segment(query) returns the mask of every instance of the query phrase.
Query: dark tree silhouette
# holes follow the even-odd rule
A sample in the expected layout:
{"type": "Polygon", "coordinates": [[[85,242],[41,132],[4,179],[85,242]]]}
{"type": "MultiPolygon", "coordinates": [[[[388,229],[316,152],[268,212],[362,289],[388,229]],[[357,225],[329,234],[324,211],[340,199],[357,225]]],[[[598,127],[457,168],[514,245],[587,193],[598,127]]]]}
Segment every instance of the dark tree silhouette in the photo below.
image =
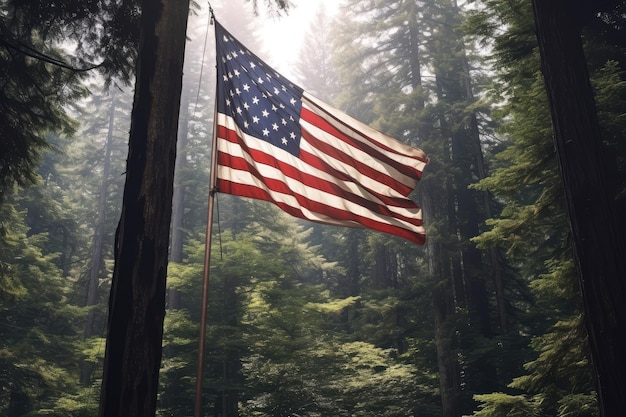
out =
{"type": "Polygon", "coordinates": [[[99,416],[155,416],[159,371],[161,359],[168,251],[179,106],[182,83],[182,74],[189,0],[142,0],[141,30],[134,102],[132,114],[123,205],[115,242],[115,265],[109,304],[108,330],[99,416]]]}
{"type": "MultiPolygon", "coordinates": [[[[623,336],[626,332],[626,309],[622,306],[626,291],[626,250],[624,216],[626,210],[624,201],[616,198],[618,189],[616,165],[607,154],[602,142],[599,124],[580,36],[580,24],[595,11],[591,2],[581,1],[576,8],[568,0],[534,0],[533,5],[543,73],[551,109],[556,147],[567,204],[575,257],[578,269],[593,362],[596,372],[599,403],[602,417],[620,415],[626,407],[626,375],[623,371],[626,367],[626,340],[623,336]]],[[[610,6],[609,2],[601,2],[602,7],[610,6]]]]}

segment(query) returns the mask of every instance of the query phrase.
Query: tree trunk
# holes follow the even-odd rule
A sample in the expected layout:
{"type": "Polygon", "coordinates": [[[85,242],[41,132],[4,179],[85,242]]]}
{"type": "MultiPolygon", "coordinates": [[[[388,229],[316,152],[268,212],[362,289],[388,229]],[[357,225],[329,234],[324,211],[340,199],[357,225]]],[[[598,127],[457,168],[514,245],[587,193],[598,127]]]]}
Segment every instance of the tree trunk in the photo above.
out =
{"type": "MultiPolygon", "coordinates": [[[[188,89],[181,94],[181,100],[176,161],[176,169],[174,179],[174,184],[172,204],[171,238],[170,251],[170,262],[182,263],[183,259],[184,234],[183,229],[185,194],[185,190],[183,178],[186,161],[188,141],[189,103],[189,99],[190,93],[188,89]]],[[[180,293],[175,289],[169,288],[167,296],[167,308],[176,309],[180,307],[180,293]]]]}
{"type": "Polygon", "coordinates": [[[156,409],[165,305],[166,276],[177,131],[189,0],[143,0],[142,5],[141,30],[134,101],[131,122],[126,178],[121,216],[116,235],[115,250],[115,265],[109,304],[108,330],[99,413],[100,417],[155,416],[156,409]]]}
{"type": "Polygon", "coordinates": [[[180,263],[183,259],[183,241],[184,235],[183,231],[184,203],[185,191],[182,179],[183,171],[186,161],[188,141],[189,97],[190,93],[188,90],[183,92],[181,99],[181,106],[178,135],[178,140],[175,177],[172,206],[173,207],[172,216],[172,232],[170,254],[170,261],[180,263]]]}
{"type": "MultiPolygon", "coordinates": [[[[91,262],[87,291],[86,307],[92,307],[97,304],[97,298],[100,274],[100,267],[102,258],[103,234],[105,223],[106,197],[107,198],[112,149],[114,136],[113,133],[115,117],[115,110],[116,102],[114,89],[111,89],[111,102],[109,112],[108,130],[101,184],[99,194],[96,223],[94,229],[91,262]]],[[[84,338],[89,338],[93,333],[93,325],[95,317],[95,312],[93,308],[90,308],[88,314],[84,330],[84,338]]]]}
{"type": "MultiPolygon", "coordinates": [[[[91,262],[87,287],[86,305],[89,309],[84,327],[83,336],[86,340],[93,335],[93,330],[96,313],[94,307],[97,303],[100,278],[100,270],[104,240],[103,236],[105,223],[106,200],[108,192],[109,177],[114,134],[113,133],[115,117],[115,109],[116,103],[114,90],[111,89],[112,98],[109,110],[109,115],[107,139],[105,147],[105,154],[97,210],[97,217],[94,229],[91,258],[91,262]]],[[[80,380],[83,385],[87,386],[92,382],[91,377],[93,370],[93,365],[87,362],[82,362],[80,368],[80,380]]]]}
{"type": "MultiPolygon", "coordinates": [[[[626,250],[623,202],[616,199],[616,191],[614,163],[603,150],[599,124],[577,22],[584,16],[568,0],[533,0],[533,5],[543,73],[550,104],[556,147],[566,200],[576,263],[582,292],[585,318],[596,376],[600,412],[602,416],[621,416],[626,408],[626,354],[626,309],[623,305],[626,295],[626,250]]],[[[580,2],[589,8],[592,2],[580,2]]]]}
{"type": "MultiPolygon", "coordinates": [[[[442,417],[461,417],[461,377],[457,354],[455,338],[454,295],[454,277],[460,269],[458,262],[451,257],[448,249],[443,247],[440,236],[429,236],[426,245],[429,273],[432,278],[432,305],[435,333],[434,337],[436,349],[441,403],[442,409],[442,417]]],[[[436,158],[430,162],[429,169],[423,179],[419,188],[419,200],[422,204],[425,224],[435,224],[441,222],[451,222],[454,218],[443,220],[450,212],[451,186],[436,158]]],[[[424,113],[425,101],[422,86],[421,68],[419,50],[421,32],[417,24],[417,10],[413,9],[413,14],[409,24],[409,34],[411,41],[411,77],[413,88],[417,90],[415,105],[415,112],[424,113]]],[[[424,142],[430,139],[433,121],[423,115],[416,126],[416,133],[424,142]]],[[[449,147],[446,142],[441,149],[442,160],[450,160],[449,147]]]]}
{"type": "MultiPolygon", "coordinates": [[[[434,337],[437,356],[439,383],[442,408],[442,417],[458,417],[462,416],[461,407],[461,379],[460,368],[457,358],[457,353],[455,323],[454,287],[451,267],[450,252],[442,245],[440,236],[431,236],[426,244],[429,273],[432,278],[432,303],[435,333],[434,337]]],[[[436,204],[435,196],[439,195],[432,190],[439,187],[433,183],[435,177],[429,176],[422,180],[420,200],[424,211],[425,222],[431,223],[440,222],[444,212],[445,197],[441,198],[440,204],[436,204]]]]}

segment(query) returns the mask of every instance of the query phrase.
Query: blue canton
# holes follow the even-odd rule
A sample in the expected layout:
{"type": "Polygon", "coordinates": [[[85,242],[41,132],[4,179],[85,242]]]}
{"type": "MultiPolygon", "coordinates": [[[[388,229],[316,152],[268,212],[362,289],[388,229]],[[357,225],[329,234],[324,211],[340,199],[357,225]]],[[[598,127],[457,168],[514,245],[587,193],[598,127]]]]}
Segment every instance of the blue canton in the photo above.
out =
{"type": "Polygon", "coordinates": [[[301,134],[299,121],[302,104],[302,89],[294,85],[249,51],[217,23],[216,28],[217,54],[218,104],[218,112],[231,116],[239,127],[247,134],[266,141],[298,157],[301,134]]]}

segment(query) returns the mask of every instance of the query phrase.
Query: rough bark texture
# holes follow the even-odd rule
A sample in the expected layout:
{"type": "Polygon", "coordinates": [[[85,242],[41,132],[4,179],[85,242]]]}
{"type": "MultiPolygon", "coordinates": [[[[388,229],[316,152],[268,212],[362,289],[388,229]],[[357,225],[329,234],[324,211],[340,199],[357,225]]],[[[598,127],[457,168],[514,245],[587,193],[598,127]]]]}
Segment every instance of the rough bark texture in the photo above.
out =
{"type": "Polygon", "coordinates": [[[556,147],[567,204],[575,255],[583,298],[584,310],[596,376],[601,416],[622,416],[626,407],[626,354],[626,309],[623,304],[626,297],[626,254],[624,238],[624,203],[616,199],[613,165],[603,150],[598,120],[578,27],[581,12],[567,0],[534,0],[533,4],[543,73],[551,108],[556,147]]]}
{"type": "Polygon", "coordinates": [[[103,417],[142,416],[155,416],[165,305],[166,276],[177,131],[187,19],[189,0],[143,0],[142,4],[141,35],[137,68],[137,75],[129,141],[129,150],[122,211],[116,237],[114,273],[109,303],[108,330],[99,415],[103,417]]]}

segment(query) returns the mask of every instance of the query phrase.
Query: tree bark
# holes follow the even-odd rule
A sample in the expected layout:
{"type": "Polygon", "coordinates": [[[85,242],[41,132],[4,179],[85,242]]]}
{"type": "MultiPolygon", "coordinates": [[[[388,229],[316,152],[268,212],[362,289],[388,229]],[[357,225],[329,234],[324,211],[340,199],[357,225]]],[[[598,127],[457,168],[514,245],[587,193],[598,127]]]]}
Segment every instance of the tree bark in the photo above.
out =
{"type": "MultiPolygon", "coordinates": [[[[551,109],[556,148],[566,200],[575,257],[583,299],[584,311],[596,377],[600,414],[604,416],[621,416],[626,408],[626,354],[626,309],[623,305],[626,295],[626,250],[623,201],[617,200],[614,165],[603,149],[598,119],[586,65],[578,24],[582,11],[566,0],[533,0],[533,5],[543,73],[551,109]]],[[[588,8],[592,2],[580,2],[588,8]]]]}
{"type": "Polygon", "coordinates": [[[155,416],[156,408],[165,304],[166,275],[178,120],[189,0],[142,0],[141,32],[134,100],[130,131],[126,178],[121,216],[116,235],[115,250],[115,265],[109,302],[108,331],[99,413],[100,417],[155,416]]]}

